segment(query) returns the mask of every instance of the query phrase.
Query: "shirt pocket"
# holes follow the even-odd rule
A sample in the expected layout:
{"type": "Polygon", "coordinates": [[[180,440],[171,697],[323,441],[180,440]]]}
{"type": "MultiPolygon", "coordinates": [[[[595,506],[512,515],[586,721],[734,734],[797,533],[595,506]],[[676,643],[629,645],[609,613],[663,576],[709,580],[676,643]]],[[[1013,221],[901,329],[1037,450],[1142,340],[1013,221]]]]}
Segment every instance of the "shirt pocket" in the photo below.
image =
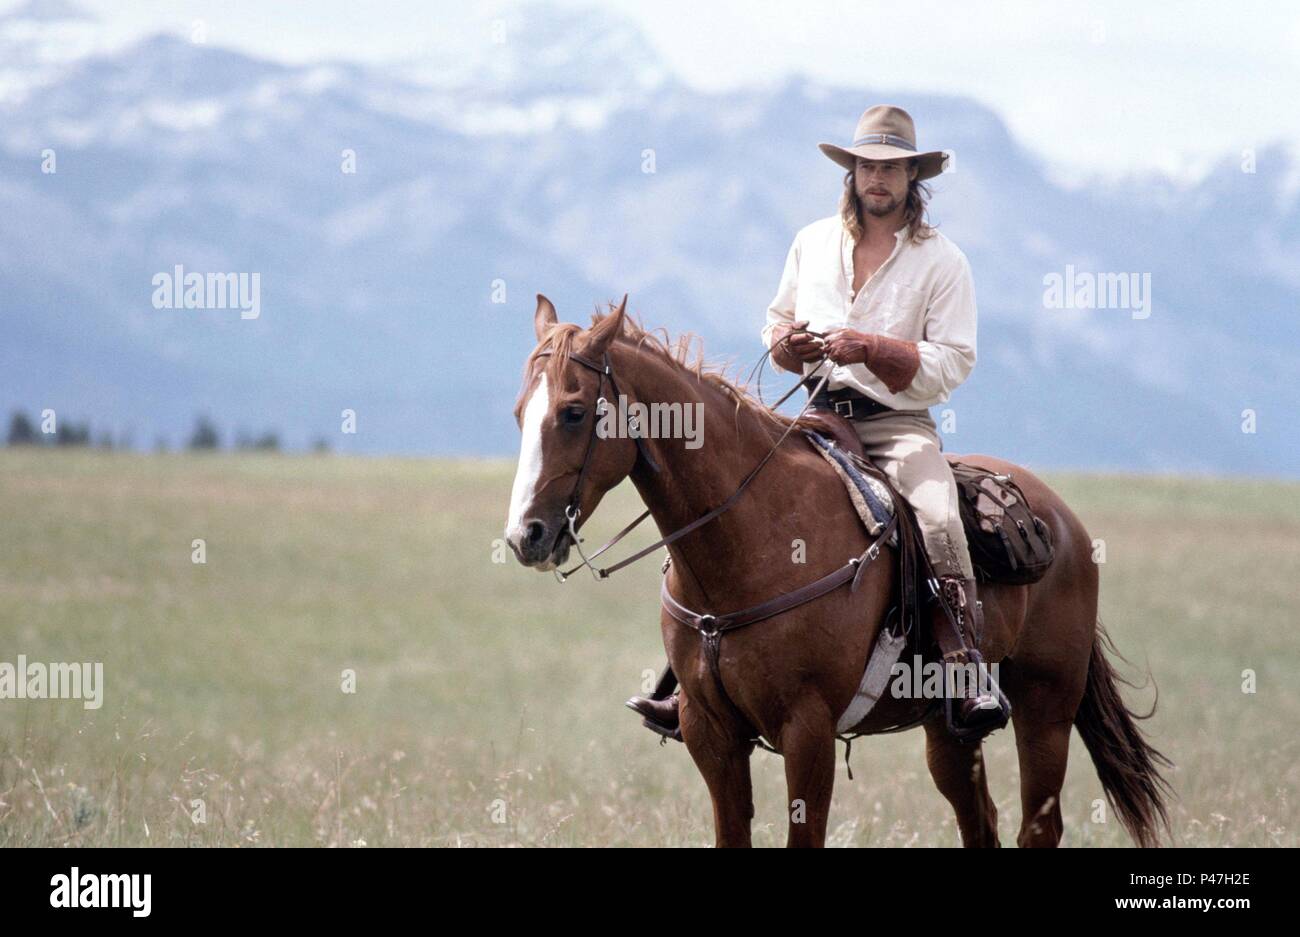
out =
{"type": "Polygon", "coordinates": [[[922,291],[899,283],[890,282],[883,284],[868,309],[868,321],[873,331],[912,341],[920,340],[923,336],[924,318],[926,307],[926,297],[922,291]]]}

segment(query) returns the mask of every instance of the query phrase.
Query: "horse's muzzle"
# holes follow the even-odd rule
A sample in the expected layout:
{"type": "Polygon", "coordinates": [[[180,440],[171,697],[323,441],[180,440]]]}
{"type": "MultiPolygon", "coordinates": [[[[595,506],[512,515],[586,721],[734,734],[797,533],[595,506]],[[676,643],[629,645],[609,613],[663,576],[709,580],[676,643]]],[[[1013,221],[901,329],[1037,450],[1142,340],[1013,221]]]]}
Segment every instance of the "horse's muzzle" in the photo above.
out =
{"type": "Polygon", "coordinates": [[[544,572],[551,570],[567,561],[570,545],[564,525],[558,522],[549,523],[539,518],[534,517],[523,520],[517,528],[508,535],[507,541],[521,564],[544,572]]]}

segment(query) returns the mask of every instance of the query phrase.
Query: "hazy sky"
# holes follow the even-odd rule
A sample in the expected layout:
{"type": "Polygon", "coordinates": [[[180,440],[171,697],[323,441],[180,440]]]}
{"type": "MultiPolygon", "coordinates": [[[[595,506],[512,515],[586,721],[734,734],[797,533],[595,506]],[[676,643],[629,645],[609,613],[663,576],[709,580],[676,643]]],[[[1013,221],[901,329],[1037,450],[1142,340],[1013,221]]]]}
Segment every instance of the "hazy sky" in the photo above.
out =
{"type": "MultiPolygon", "coordinates": [[[[669,66],[683,81],[706,90],[772,83],[801,72],[832,84],[864,88],[864,107],[873,88],[970,94],[1000,112],[1018,138],[1067,172],[1158,168],[1179,175],[1191,174],[1208,159],[1275,141],[1300,142],[1300,2],[1169,3],[1115,2],[882,3],[769,0],[611,0],[603,4],[638,24],[669,66]]],[[[281,0],[80,0],[101,17],[105,34],[118,40],[160,30],[188,33],[194,20],[205,21],[210,42],[296,63],[327,57],[386,63],[412,58],[438,30],[482,28],[511,4],[430,3],[417,0],[281,0]]]]}

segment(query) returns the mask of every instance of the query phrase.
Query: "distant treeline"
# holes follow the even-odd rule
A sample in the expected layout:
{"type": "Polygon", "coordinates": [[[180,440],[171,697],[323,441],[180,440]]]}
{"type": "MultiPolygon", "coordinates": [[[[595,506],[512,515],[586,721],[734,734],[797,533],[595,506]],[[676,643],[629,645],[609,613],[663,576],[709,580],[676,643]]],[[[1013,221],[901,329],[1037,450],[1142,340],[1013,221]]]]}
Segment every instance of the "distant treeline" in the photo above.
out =
{"type": "MultiPolygon", "coordinates": [[[[135,449],[129,433],[115,439],[107,430],[94,435],[88,421],[80,421],[51,416],[51,432],[39,421],[35,421],[20,411],[14,411],[10,419],[6,440],[8,446],[37,446],[41,445],[94,447],[102,449],[135,449]]],[[[183,447],[195,451],[214,451],[223,449],[223,435],[209,417],[201,415],[196,418],[194,427],[183,447]]],[[[229,448],[233,450],[275,452],[281,449],[281,441],[278,432],[270,431],[254,434],[239,430],[234,433],[229,448]]],[[[311,450],[318,452],[330,451],[328,443],[324,438],[316,438],[311,450]]],[[[169,448],[166,438],[158,437],[152,449],[166,452],[169,448]]]]}

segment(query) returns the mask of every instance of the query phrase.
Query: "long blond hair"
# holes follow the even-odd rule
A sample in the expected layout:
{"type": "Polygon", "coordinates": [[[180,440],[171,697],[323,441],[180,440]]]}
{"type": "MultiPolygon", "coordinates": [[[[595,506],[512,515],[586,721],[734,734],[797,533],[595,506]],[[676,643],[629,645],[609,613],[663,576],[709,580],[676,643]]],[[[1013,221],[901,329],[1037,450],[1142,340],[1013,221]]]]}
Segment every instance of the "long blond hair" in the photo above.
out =
{"type": "MultiPolygon", "coordinates": [[[[928,202],[931,192],[929,186],[923,181],[915,179],[910,181],[904,208],[904,220],[910,240],[917,243],[934,235],[935,229],[928,219],[928,202]]],[[[855,241],[860,240],[863,233],[861,202],[857,195],[854,182],[855,170],[851,169],[846,172],[840,206],[840,213],[845,227],[855,241]]]]}

